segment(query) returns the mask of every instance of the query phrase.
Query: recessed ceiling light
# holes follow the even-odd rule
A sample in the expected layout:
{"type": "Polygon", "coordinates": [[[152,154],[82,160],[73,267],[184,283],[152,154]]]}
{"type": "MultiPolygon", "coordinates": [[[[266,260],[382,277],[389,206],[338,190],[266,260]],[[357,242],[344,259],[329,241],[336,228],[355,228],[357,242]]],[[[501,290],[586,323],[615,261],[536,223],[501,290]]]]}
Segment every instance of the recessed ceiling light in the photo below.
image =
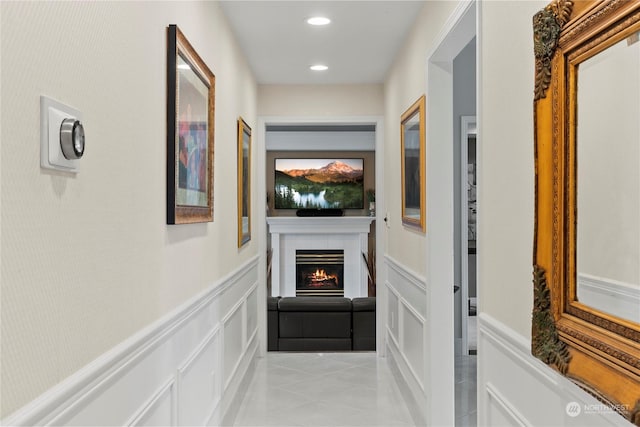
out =
{"type": "Polygon", "coordinates": [[[318,65],[314,65],[310,66],[310,69],[314,71],[324,71],[328,69],[328,66],[320,64],[316,64],[318,65]]]}
{"type": "Polygon", "coordinates": [[[328,25],[331,21],[329,18],[324,17],[320,16],[319,16],[308,18],[306,22],[311,25],[318,26],[328,25]]]}

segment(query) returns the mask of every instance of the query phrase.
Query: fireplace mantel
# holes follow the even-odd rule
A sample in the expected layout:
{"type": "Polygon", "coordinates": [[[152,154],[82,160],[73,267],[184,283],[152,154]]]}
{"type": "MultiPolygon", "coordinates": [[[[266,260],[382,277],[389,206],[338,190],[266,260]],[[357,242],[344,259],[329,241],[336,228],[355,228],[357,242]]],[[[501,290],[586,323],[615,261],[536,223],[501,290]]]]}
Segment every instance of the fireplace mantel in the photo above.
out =
{"type": "Polygon", "coordinates": [[[272,296],[295,296],[295,250],[300,249],[343,249],[345,256],[345,297],[352,298],[356,297],[367,296],[367,271],[361,253],[368,254],[368,239],[371,223],[375,217],[355,216],[343,217],[267,217],[271,238],[272,260],[272,296]]]}
{"type": "Polygon", "coordinates": [[[267,217],[270,233],[304,234],[346,233],[369,233],[371,221],[375,218],[367,216],[352,216],[348,217],[343,216],[339,217],[267,217]]]}

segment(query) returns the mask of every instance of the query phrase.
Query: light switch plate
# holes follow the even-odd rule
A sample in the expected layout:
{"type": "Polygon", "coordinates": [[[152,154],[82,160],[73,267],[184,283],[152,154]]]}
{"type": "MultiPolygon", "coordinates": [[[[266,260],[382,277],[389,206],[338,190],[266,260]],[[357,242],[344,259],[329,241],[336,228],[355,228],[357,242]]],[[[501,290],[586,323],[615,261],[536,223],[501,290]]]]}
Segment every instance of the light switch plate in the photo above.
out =
{"type": "Polygon", "coordinates": [[[79,172],[79,160],[68,160],[64,155],[60,143],[60,127],[64,118],[74,118],[78,120],[82,120],[80,111],[45,96],[40,96],[41,139],[41,154],[40,163],[42,168],[44,168],[75,173],[79,172]]]}

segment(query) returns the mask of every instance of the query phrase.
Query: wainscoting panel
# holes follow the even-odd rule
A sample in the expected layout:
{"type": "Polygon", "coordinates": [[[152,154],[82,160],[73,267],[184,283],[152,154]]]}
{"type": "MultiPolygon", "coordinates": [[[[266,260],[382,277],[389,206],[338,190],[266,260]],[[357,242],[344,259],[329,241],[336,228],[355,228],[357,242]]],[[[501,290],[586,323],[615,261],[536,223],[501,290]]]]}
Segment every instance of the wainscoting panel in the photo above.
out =
{"type": "Polygon", "coordinates": [[[425,279],[417,277],[417,275],[404,267],[392,259],[388,257],[386,259],[388,267],[388,280],[402,297],[406,301],[410,302],[412,309],[419,314],[422,318],[426,318],[426,290],[425,279]]]}
{"type": "Polygon", "coordinates": [[[224,324],[224,366],[229,369],[225,369],[224,388],[227,388],[240,361],[240,357],[244,348],[245,340],[245,334],[242,313],[243,303],[235,307],[233,311],[229,313],[228,317],[223,320],[224,324]]]}
{"type": "Polygon", "coordinates": [[[250,293],[246,300],[247,322],[246,336],[247,336],[249,340],[253,333],[257,330],[258,326],[258,297],[257,286],[250,293]]]}
{"type": "Polygon", "coordinates": [[[399,307],[400,309],[399,300],[399,296],[391,285],[387,282],[387,287],[388,303],[387,312],[386,327],[391,338],[398,344],[400,339],[399,330],[399,307]]]}
{"type": "Polygon", "coordinates": [[[176,390],[174,378],[170,378],[143,408],[141,408],[131,422],[127,423],[128,426],[148,426],[175,425],[176,421],[176,390]]]}
{"type": "Polygon", "coordinates": [[[209,418],[212,406],[216,407],[219,402],[221,393],[218,378],[221,372],[220,355],[218,354],[220,349],[220,329],[215,328],[182,367],[178,368],[179,394],[179,425],[204,425],[209,418]]]}
{"type": "Polygon", "coordinates": [[[564,377],[530,354],[530,341],[499,321],[485,313],[481,313],[478,317],[478,425],[567,426],[631,426],[628,422],[618,415],[602,407],[597,400],[564,377]],[[580,413],[566,409],[580,407],[580,413]]]}
{"type": "Polygon", "coordinates": [[[425,354],[427,334],[427,314],[426,310],[427,296],[425,280],[420,278],[397,262],[389,257],[385,257],[388,275],[385,285],[388,298],[387,314],[385,329],[385,346],[391,363],[402,376],[398,379],[404,382],[413,402],[406,402],[411,406],[418,408],[420,420],[425,417],[425,354]]]}
{"type": "Polygon", "coordinates": [[[512,404],[508,399],[501,395],[501,393],[490,383],[486,383],[486,389],[488,400],[488,412],[487,417],[491,425],[498,426],[504,425],[515,426],[528,426],[533,425],[526,420],[512,404]]]}
{"type": "MultiPolygon", "coordinates": [[[[247,294],[258,281],[258,276],[257,265],[252,265],[252,267],[246,271],[237,271],[238,274],[232,279],[230,285],[226,291],[220,295],[219,304],[224,313],[222,315],[226,314],[229,310],[232,307],[240,301],[244,301],[248,295],[247,294]]],[[[255,262],[257,263],[257,257],[255,262]]]]}
{"type": "Polygon", "coordinates": [[[402,351],[414,376],[422,389],[424,390],[424,359],[425,319],[421,316],[402,300],[402,341],[402,351]]]}
{"type": "Polygon", "coordinates": [[[258,257],[254,257],[234,272],[164,317],[104,354],[0,423],[13,426],[37,425],[206,425],[222,418],[257,351],[257,277],[258,257]]]}

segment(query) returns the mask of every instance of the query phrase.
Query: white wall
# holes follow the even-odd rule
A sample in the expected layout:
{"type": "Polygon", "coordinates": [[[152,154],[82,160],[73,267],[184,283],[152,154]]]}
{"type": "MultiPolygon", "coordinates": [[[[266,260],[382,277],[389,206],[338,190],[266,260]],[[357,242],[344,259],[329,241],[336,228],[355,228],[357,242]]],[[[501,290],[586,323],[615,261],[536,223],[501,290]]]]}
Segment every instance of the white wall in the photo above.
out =
{"type": "MultiPolygon", "coordinates": [[[[2,273],[2,394],[0,414],[3,418],[196,295],[219,284],[221,279],[255,257],[258,252],[255,239],[239,251],[236,246],[236,191],[227,182],[236,175],[236,118],[241,115],[252,127],[256,125],[257,86],[216,2],[1,2],[2,77],[1,96],[2,132],[1,163],[2,273]],[[214,223],[167,226],[165,217],[166,123],[166,29],[169,24],[177,24],[216,76],[214,223]],[[39,169],[39,96],[46,95],[82,110],[88,145],[77,177],[39,169]]],[[[216,311],[213,315],[218,322],[225,313],[216,311]]]]}
{"type": "Polygon", "coordinates": [[[480,65],[478,128],[478,273],[479,331],[478,354],[478,425],[556,425],[579,426],[629,425],[620,416],[600,410],[589,414],[585,410],[598,403],[592,397],[530,354],[531,312],[533,304],[532,267],[534,213],[533,89],[534,85],[534,64],[532,26],[532,16],[548,3],[543,0],[512,2],[479,2],[479,51],[480,65]],[[566,406],[575,401],[583,410],[576,418],[567,415],[566,406]]]}
{"type": "Polygon", "coordinates": [[[581,64],[579,68],[577,134],[578,141],[577,158],[578,165],[577,178],[578,185],[577,200],[577,272],[625,283],[640,290],[640,185],[640,125],[637,120],[640,115],[640,43],[628,46],[626,39],[618,43],[581,64]]]}
{"type": "Polygon", "coordinates": [[[258,90],[258,115],[263,116],[295,116],[310,117],[333,116],[337,117],[344,116],[380,116],[383,112],[384,99],[382,85],[369,84],[361,85],[259,85],[258,90]]]}
{"type": "Polygon", "coordinates": [[[283,131],[270,131],[266,132],[266,147],[267,151],[348,151],[368,151],[375,152],[375,131],[283,131]]]}
{"type": "MultiPolygon", "coordinates": [[[[423,277],[426,273],[426,235],[403,226],[401,220],[400,117],[426,90],[426,55],[431,50],[442,26],[456,6],[458,2],[427,2],[417,19],[411,32],[402,49],[399,53],[385,82],[385,124],[385,193],[387,197],[385,208],[389,215],[388,246],[388,254],[423,277]]],[[[430,222],[427,216],[427,233],[429,233],[430,222]]]]}
{"type": "Polygon", "coordinates": [[[481,3],[481,40],[480,89],[478,155],[478,298],[482,310],[505,324],[524,337],[530,338],[532,298],[532,264],[534,209],[533,111],[532,98],[534,67],[531,16],[546,5],[545,1],[481,3]]]}
{"type": "MultiPolygon", "coordinates": [[[[426,423],[436,425],[448,425],[454,422],[453,351],[453,188],[452,157],[453,131],[452,93],[441,94],[450,101],[434,108],[438,94],[427,92],[427,59],[444,37],[444,30],[463,2],[426,2],[385,80],[385,139],[384,162],[386,203],[382,208],[388,218],[386,231],[387,249],[385,254],[388,272],[385,292],[388,297],[388,311],[385,324],[385,341],[393,364],[397,365],[426,423]],[[426,180],[426,234],[402,226],[401,220],[400,116],[424,93],[427,99],[426,148],[427,175],[426,180]],[[449,138],[432,138],[430,123],[452,123],[448,129],[449,138]],[[443,214],[448,211],[449,218],[441,221],[443,214]],[[448,174],[448,179],[441,180],[443,173],[448,174]],[[447,239],[444,245],[439,245],[440,239],[447,239]],[[450,203],[441,203],[448,198],[450,203]],[[449,348],[442,343],[451,343],[449,348]]],[[[442,92],[447,91],[450,85],[437,87],[442,92]]],[[[468,40],[460,46],[460,50],[467,44],[468,40]]]]}

